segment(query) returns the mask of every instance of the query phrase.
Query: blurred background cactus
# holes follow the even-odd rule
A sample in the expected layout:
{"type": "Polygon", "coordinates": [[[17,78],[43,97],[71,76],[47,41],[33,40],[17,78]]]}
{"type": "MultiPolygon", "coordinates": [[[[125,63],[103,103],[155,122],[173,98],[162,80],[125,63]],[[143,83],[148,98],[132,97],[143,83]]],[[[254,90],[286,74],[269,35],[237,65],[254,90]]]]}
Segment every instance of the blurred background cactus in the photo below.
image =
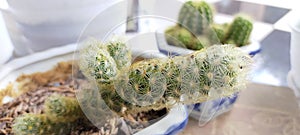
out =
{"type": "Polygon", "coordinates": [[[205,29],[212,23],[213,23],[213,16],[214,12],[212,6],[207,3],[208,2],[202,1],[189,1],[185,3],[184,4],[179,12],[178,23],[179,25],[187,29],[191,32],[196,35],[200,35],[203,34],[205,29]]]}
{"type": "Polygon", "coordinates": [[[67,97],[62,95],[54,94],[49,97],[46,100],[44,104],[43,113],[39,114],[36,114],[30,113],[22,115],[16,118],[12,126],[13,133],[17,135],[25,135],[32,134],[36,135],[53,134],[69,134],[72,128],[74,128],[76,124],[76,120],[80,119],[84,120],[80,122],[85,122],[86,119],[85,118],[77,100],[75,97],[67,97]]]}
{"type": "Polygon", "coordinates": [[[195,50],[199,50],[212,44],[233,44],[239,47],[244,46],[250,44],[249,40],[253,27],[252,21],[251,21],[250,17],[243,15],[237,15],[231,23],[217,24],[213,22],[214,14],[214,7],[204,1],[189,1],[184,3],[180,11],[178,19],[178,23],[176,26],[172,26],[165,30],[165,36],[166,40],[169,45],[173,45],[179,47],[195,50]]]}
{"type": "Polygon", "coordinates": [[[218,38],[221,43],[225,43],[225,38],[228,27],[229,24],[227,23],[223,23],[225,24],[213,24],[212,27],[214,33],[212,33],[212,37],[213,36],[214,36],[213,34],[216,34],[218,38]]]}
{"type": "Polygon", "coordinates": [[[59,122],[72,122],[76,120],[81,117],[82,117],[83,114],[80,107],[78,102],[76,98],[72,97],[67,97],[60,95],[57,94],[53,95],[46,100],[44,107],[45,113],[52,121],[59,122]]]}
{"type": "Polygon", "coordinates": [[[165,36],[169,44],[179,47],[186,48],[194,50],[199,50],[203,48],[205,47],[203,46],[208,46],[210,43],[207,38],[200,36],[196,36],[194,35],[186,29],[177,25],[175,26],[169,27],[165,32],[165,36]]]}
{"type": "Polygon", "coordinates": [[[235,17],[233,21],[229,26],[228,31],[226,31],[226,34],[224,38],[224,42],[227,43],[234,44],[238,46],[239,47],[244,46],[250,43],[249,39],[250,37],[251,32],[253,28],[253,25],[250,18],[244,15],[239,15],[235,17]]]}

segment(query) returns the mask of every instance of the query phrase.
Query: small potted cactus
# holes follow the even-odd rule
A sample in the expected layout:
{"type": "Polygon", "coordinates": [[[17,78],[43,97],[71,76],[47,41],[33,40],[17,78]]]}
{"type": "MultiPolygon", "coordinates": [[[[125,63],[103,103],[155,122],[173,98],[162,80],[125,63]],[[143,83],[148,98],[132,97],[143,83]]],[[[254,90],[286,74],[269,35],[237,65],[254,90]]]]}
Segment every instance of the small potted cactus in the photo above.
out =
{"type": "MultiPolygon", "coordinates": [[[[225,44],[232,44],[238,46],[236,47],[241,47],[250,45],[250,35],[253,28],[253,24],[251,20],[248,16],[240,14],[235,16],[234,20],[230,23],[218,24],[214,23],[214,7],[204,1],[189,1],[184,3],[180,10],[178,17],[178,23],[174,26],[169,27],[165,32],[165,36],[168,44],[193,50],[198,50],[216,43],[225,44]],[[199,41],[193,41],[197,39],[199,41]]],[[[257,49],[253,51],[258,51],[257,49]]]]}
{"type": "MultiPolygon", "coordinates": [[[[177,24],[166,29],[164,33],[164,37],[160,36],[157,33],[157,39],[164,38],[165,41],[160,40],[158,47],[160,51],[168,54],[175,55],[179,55],[192,53],[195,50],[204,49],[216,43],[221,44],[231,44],[242,49],[250,55],[254,55],[259,52],[259,48],[251,47],[250,36],[253,26],[251,19],[245,15],[240,14],[235,16],[234,20],[230,23],[218,24],[214,23],[214,7],[204,1],[189,1],[184,3],[180,10],[178,17],[178,24],[177,24]]],[[[217,116],[221,114],[230,110],[237,99],[238,93],[235,93],[230,96],[225,98],[222,98],[200,104],[190,105],[189,109],[193,110],[190,116],[194,117],[204,123],[217,116]]]]}

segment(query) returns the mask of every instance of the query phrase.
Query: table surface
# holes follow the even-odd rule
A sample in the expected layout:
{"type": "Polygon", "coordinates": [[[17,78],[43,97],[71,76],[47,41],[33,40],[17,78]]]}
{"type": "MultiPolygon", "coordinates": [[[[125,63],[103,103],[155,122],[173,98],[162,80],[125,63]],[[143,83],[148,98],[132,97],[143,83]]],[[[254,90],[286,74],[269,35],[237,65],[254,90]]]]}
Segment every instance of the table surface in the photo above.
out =
{"type": "Polygon", "coordinates": [[[198,126],[198,121],[194,119],[190,118],[187,126],[184,131],[179,134],[182,135],[300,135],[300,110],[297,103],[296,104],[296,99],[291,89],[284,87],[278,87],[261,84],[251,83],[253,84],[249,84],[248,88],[240,93],[240,95],[236,103],[231,111],[224,114],[211,121],[203,127],[198,126]]]}

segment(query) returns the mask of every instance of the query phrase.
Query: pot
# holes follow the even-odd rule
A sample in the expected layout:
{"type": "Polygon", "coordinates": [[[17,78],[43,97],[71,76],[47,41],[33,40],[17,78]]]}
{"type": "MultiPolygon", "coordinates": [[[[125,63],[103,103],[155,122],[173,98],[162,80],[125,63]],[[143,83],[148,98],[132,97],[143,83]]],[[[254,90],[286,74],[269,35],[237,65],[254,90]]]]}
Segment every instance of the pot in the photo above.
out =
{"type": "MultiPolygon", "coordinates": [[[[0,89],[6,87],[8,83],[16,80],[16,78],[22,74],[29,74],[37,72],[43,72],[51,69],[55,65],[59,62],[68,61],[74,59],[73,54],[77,47],[78,46],[74,44],[69,44],[71,45],[66,45],[61,47],[53,48],[45,51],[32,54],[25,57],[19,58],[12,61],[0,68],[0,89]]],[[[182,105],[175,105],[168,113],[165,117],[148,127],[136,133],[136,135],[155,134],[169,134],[167,135],[175,134],[182,130],[186,125],[188,121],[188,114],[186,106],[182,105]]],[[[145,54],[141,56],[148,57],[154,57],[156,53],[158,57],[162,57],[163,55],[157,52],[151,52],[151,55],[147,55],[145,54]]],[[[4,102],[8,102],[13,99],[8,97],[4,99],[4,102]]]]}

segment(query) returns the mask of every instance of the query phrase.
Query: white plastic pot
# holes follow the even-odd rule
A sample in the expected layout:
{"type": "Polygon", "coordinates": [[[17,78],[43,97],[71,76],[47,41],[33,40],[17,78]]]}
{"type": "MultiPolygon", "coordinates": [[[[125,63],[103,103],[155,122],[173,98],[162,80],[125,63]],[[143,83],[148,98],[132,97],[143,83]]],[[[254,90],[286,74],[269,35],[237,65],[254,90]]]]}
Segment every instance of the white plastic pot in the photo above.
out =
{"type": "MultiPolygon", "coordinates": [[[[28,0],[24,1],[14,0],[1,0],[2,4],[7,5],[0,8],[3,12],[10,36],[14,46],[16,55],[22,56],[54,47],[75,43],[79,37],[84,27],[96,16],[96,25],[86,34],[91,35],[96,34],[100,36],[105,34],[113,27],[121,21],[126,20],[127,14],[127,0],[84,0],[86,1],[78,0],[28,0]],[[105,14],[101,13],[105,11],[105,14]]],[[[122,32],[125,33],[125,26],[122,32]]]]}
{"type": "MultiPolygon", "coordinates": [[[[54,66],[59,62],[67,61],[69,60],[73,60],[73,51],[76,51],[77,45],[72,44],[61,47],[55,48],[45,51],[37,53],[21,58],[16,59],[8,63],[0,68],[0,89],[6,87],[9,82],[14,82],[19,75],[23,74],[27,74],[46,71],[50,69],[54,66]]],[[[175,105],[168,113],[165,117],[148,127],[135,134],[138,135],[167,135],[172,135],[177,133],[183,129],[186,125],[188,121],[188,113],[186,107],[182,105],[175,105]]],[[[12,98],[5,98],[5,102],[9,102],[12,98]]],[[[164,55],[158,54],[158,58],[164,55]]],[[[147,55],[143,55],[141,56],[150,57],[147,55]]],[[[153,51],[151,57],[153,57],[153,51]]]]}

